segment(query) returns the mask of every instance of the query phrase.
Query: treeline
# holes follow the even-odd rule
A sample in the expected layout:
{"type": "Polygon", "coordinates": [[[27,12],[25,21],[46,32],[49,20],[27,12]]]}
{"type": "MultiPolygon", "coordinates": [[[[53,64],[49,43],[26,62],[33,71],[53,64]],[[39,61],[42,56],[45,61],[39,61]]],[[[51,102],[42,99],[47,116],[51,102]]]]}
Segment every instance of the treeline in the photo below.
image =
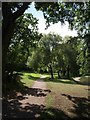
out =
{"type": "MultiPolygon", "coordinates": [[[[14,37],[13,35],[12,41],[9,47],[9,50],[7,60],[7,73],[11,75],[15,72],[13,71],[19,71],[26,70],[30,72],[48,73],[52,74],[51,75],[52,80],[54,78],[53,73],[57,73],[58,74],[58,78],[64,77],[69,78],[75,76],[85,75],[89,75],[89,70],[88,66],[89,62],[88,63],[87,62],[88,61],[87,52],[87,46],[85,42],[85,38],[75,37],[67,36],[63,38],[59,35],[52,33],[51,33],[47,35],[39,35],[37,32],[37,37],[36,37],[32,35],[32,38],[30,37],[31,35],[24,29],[26,31],[23,31],[24,34],[20,36],[20,33],[19,35],[17,29],[16,32],[17,32],[14,37]],[[86,62],[88,64],[86,66],[86,62]],[[34,37],[35,37],[33,40],[32,39],[34,37]],[[35,38],[35,42],[34,40],[35,38]],[[27,33],[24,33],[25,32],[27,33]]],[[[18,24],[20,25],[19,26],[23,23],[22,22],[18,24]]],[[[22,28],[18,27],[22,30],[23,26],[22,28]]],[[[24,25],[23,25],[24,27],[26,26],[24,25]]],[[[34,34],[33,31],[32,33],[34,34]]],[[[26,19],[25,17],[24,19],[26,19]]]]}

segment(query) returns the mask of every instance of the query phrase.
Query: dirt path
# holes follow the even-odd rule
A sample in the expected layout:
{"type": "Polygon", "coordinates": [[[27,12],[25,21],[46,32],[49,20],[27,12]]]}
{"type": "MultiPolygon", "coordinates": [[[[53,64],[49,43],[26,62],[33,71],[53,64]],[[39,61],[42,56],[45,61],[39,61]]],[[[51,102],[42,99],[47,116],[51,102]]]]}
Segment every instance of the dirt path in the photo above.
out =
{"type": "Polygon", "coordinates": [[[46,84],[43,80],[43,78],[46,76],[41,76],[41,78],[36,80],[33,86],[31,87],[33,88],[28,88],[27,86],[24,90],[24,91],[19,92],[15,92],[14,96],[10,96],[9,98],[3,100],[3,119],[4,119],[11,118],[9,119],[18,118],[22,118],[31,120],[35,120],[39,118],[41,114],[44,110],[45,106],[45,99],[47,95],[47,94],[51,91],[46,89],[46,84]]]}
{"type": "Polygon", "coordinates": [[[45,105],[45,98],[47,94],[46,90],[47,92],[46,87],[46,83],[41,79],[45,77],[44,76],[41,76],[41,78],[36,80],[33,86],[32,87],[33,90],[37,90],[37,94],[36,92],[37,95],[36,96],[32,95],[27,95],[23,96],[27,99],[21,100],[18,101],[20,102],[22,107],[28,106],[27,105],[27,103],[32,104],[41,105],[45,105]]]}

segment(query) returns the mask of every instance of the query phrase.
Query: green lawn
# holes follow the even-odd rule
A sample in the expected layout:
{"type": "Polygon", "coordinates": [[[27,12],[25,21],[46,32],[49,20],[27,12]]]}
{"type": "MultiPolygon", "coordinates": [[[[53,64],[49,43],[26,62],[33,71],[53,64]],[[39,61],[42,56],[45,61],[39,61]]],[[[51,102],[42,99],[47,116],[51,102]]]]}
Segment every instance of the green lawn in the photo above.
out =
{"type": "Polygon", "coordinates": [[[72,80],[66,79],[58,79],[50,80],[47,78],[43,80],[46,81],[47,85],[47,89],[50,89],[51,91],[51,93],[47,95],[46,104],[46,109],[45,114],[43,119],[46,119],[46,113],[47,115],[48,116],[50,120],[55,118],[56,119],[61,119],[59,118],[61,114],[61,118],[65,117],[68,118],[69,116],[69,119],[73,118],[77,118],[81,116],[81,119],[83,115],[84,118],[87,118],[88,112],[86,112],[88,107],[87,108],[89,100],[88,97],[88,86],[86,85],[81,85],[77,83],[72,80]],[[77,111],[80,112],[81,112],[82,115],[78,114],[77,111]],[[53,111],[52,109],[53,107],[53,111]],[[57,116],[58,114],[58,118],[57,116]]]}

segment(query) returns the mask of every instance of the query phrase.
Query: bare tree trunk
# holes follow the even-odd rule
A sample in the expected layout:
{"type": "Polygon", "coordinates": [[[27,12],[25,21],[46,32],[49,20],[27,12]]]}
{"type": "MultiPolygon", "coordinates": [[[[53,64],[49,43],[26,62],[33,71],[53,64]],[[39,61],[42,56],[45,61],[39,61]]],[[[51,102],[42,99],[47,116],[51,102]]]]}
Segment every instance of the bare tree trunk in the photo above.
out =
{"type": "Polygon", "coordinates": [[[50,64],[50,68],[51,78],[54,79],[52,67],[50,64]]]}
{"type": "Polygon", "coordinates": [[[11,38],[13,34],[14,28],[14,24],[11,20],[6,23],[7,22],[3,20],[2,29],[2,79],[5,80],[5,72],[6,64],[7,60],[6,62],[7,58],[7,56],[8,48],[10,44],[11,38]]]}
{"type": "Polygon", "coordinates": [[[58,79],[60,79],[60,70],[58,70],[58,79]]]}
{"type": "Polygon", "coordinates": [[[70,76],[69,73],[70,71],[69,66],[68,64],[67,71],[67,78],[71,77],[70,76]]]}

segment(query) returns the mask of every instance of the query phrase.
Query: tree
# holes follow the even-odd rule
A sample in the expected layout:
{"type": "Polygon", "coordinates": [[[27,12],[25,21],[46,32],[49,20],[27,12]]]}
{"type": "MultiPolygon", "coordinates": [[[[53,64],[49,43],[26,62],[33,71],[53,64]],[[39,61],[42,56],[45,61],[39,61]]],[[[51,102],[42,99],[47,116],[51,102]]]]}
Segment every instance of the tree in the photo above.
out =
{"type": "Polygon", "coordinates": [[[43,56],[42,57],[44,65],[45,66],[47,66],[51,74],[51,75],[52,80],[54,78],[53,74],[53,70],[52,65],[53,67],[53,61],[52,63],[53,59],[52,53],[54,45],[54,40],[53,35],[49,34],[48,35],[44,35],[40,40],[39,44],[41,48],[43,56]]]}
{"type": "Polygon", "coordinates": [[[77,64],[76,57],[77,59],[77,38],[74,38],[70,36],[65,36],[67,37],[64,37],[62,41],[58,46],[56,49],[55,63],[55,67],[58,73],[58,78],[63,77],[65,77],[69,78],[70,76],[74,76],[78,75],[78,72],[79,68],[77,64]],[[60,74],[61,72],[61,76],[60,74]]]}
{"type": "Polygon", "coordinates": [[[61,39],[61,36],[53,34],[49,34],[47,35],[43,35],[39,41],[38,44],[37,48],[33,50],[31,58],[30,56],[28,60],[28,65],[38,71],[38,70],[43,72],[47,72],[47,68],[51,74],[51,78],[53,79],[54,78],[53,74],[54,70],[55,59],[56,53],[57,55],[56,51],[55,51],[58,46],[59,43],[61,39]]]}
{"type": "Polygon", "coordinates": [[[79,66],[77,64],[77,56],[78,52],[77,52],[78,38],[76,37],[66,37],[64,38],[65,40],[64,46],[65,45],[64,51],[66,62],[67,66],[66,64],[67,68],[67,76],[69,79],[70,75],[72,76],[75,76],[79,74],[79,70],[78,72],[79,68],[79,66]]]}
{"type": "Polygon", "coordinates": [[[2,53],[3,51],[2,57],[3,65],[2,69],[3,73],[2,71],[3,75],[3,80],[4,78],[5,72],[6,58],[7,53],[9,45],[10,45],[11,38],[14,32],[15,23],[16,19],[20,17],[28,7],[28,5],[31,3],[23,3],[25,2],[19,3],[20,2],[13,3],[3,2],[2,5],[2,13],[3,17],[2,26],[2,53]]]}
{"type": "Polygon", "coordinates": [[[28,67],[31,68],[36,72],[36,71],[40,72],[39,69],[41,67],[42,63],[42,53],[39,48],[35,48],[31,53],[31,56],[28,57],[27,64],[28,67]]]}
{"type": "Polygon", "coordinates": [[[46,18],[46,23],[47,27],[51,24],[49,23],[54,23],[52,24],[59,22],[57,21],[61,21],[62,25],[65,21],[68,21],[69,23],[69,27],[72,29],[76,29],[78,33],[79,37],[84,38],[82,37],[86,38],[84,39],[86,46],[87,47],[86,52],[85,51],[87,57],[84,59],[86,59],[85,63],[87,67],[88,71],[87,69],[88,73],[90,70],[90,66],[89,62],[90,56],[90,39],[89,41],[90,37],[90,8],[89,10],[90,6],[90,1],[88,2],[68,2],[64,3],[63,1],[63,3],[59,2],[55,3],[38,3],[35,5],[37,10],[42,10],[44,15],[45,20],[46,18]]]}
{"type": "Polygon", "coordinates": [[[9,52],[8,50],[7,57],[6,70],[9,74],[16,70],[16,71],[26,67],[26,63],[29,55],[30,57],[31,53],[31,46],[32,48],[36,47],[36,45],[38,41],[40,38],[40,36],[37,31],[38,30],[37,27],[37,19],[32,16],[32,14],[26,14],[25,12],[25,14],[18,18],[15,23],[16,24],[16,28],[15,26],[13,37],[12,36],[11,41],[9,47],[9,52]],[[30,26],[32,27],[29,27],[30,26]]]}
{"type": "MultiPolygon", "coordinates": [[[[89,53],[90,49],[89,44],[90,43],[89,39],[87,39],[90,33],[89,34],[90,24],[89,20],[90,18],[90,12],[89,8],[90,6],[90,2],[75,3],[69,2],[71,3],[65,3],[57,2],[55,3],[35,3],[35,6],[37,10],[39,10],[43,11],[44,16],[46,20],[47,25],[46,26],[47,28],[50,24],[51,23],[55,23],[59,21],[61,21],[61,23],[65,23],[63,22],[68,21],[70,26],[70,28],[74,28],[78,30],[79,35],[83,36],[83,37],[85,36],[88,54],[87,57],[88,58],[87,61],[89,61],[90,54],[89,53]]],[[[2,41],[3,54],[2,59],[3,57],[3,77],[5,72],[6,57],[9,45],[10,45],[11,38],[14,32],[15,24],[16,19],[20,17],[28,7],[28,6],[30,3],[29,2],[27,3],[22,2],[14,3],[7,3],[3,2],[2,5],[3,22],[2,23],[2,35],[3,43],[2,41]]],[[[88,69],[90,68],[88,65],[88,69]]]]}
{"type": "Polygon", "coordinates": [[[53,79],[54,78],[53,73],[55,70],[55,66],[54,68],[55,64],[55,61],[57,60],[55,60],[57,55],[56,50],[62,39],[61,36],[53,34],[47,34],[49,35],[45,35],[41,38],[39,43],[41,47],[43,56],[43,60],[44,66],[47,66],[51,74],[51,78],[53,79]]]}
{"type": "MultiPolygon", "coordinates": [[[[58,45],[55,51],[55,61],[54,68],[58,74],[58,77],[60,80],[61,76],[63,67],[64,68],[65,68],[64,55],[63,51],[64,47],[63,42],[62,42],[59,44],[58,45]]],[[[62,41],[62,39],[59,40],[62,41]]]]}
{"type": "Polygon", "coordinates": [[[86,68],[85,66],[86,74],[86,75],[90,75],[90,34],[88,34],[84,36],[85,41],[86,45],[86,47],[85,51],[86,49],[85,54],[85,64],[86,68]]]}
{"type": "Polygon", "coordinates": [[[77,60],[77,64],[80,65],[80,71],[79,69],[80,75],[89,75],[90,73],[90,61],[89,63],[90,59],[90,53],[89,55],[90,48],[88,44],[90,43],[88,42],[87,44],[86,40],[89,39],[89,35],[88,37],[79,38],[78,51],[77,60]]]}
{"type": "Polygon", "coordinates": [[[53,2],[49,3],[51,2],[47,3],[41,3],[43,2],[35,4],[36,9],[38,10],[42,10],[44,15],[45,20],[46,18],[47,28],[50,24],[51,23],[58,23],[56,22],[61,21],[63,24],[66,21],[68,21],[71,29],[75,28],[75,30],[76,28],[79,34],[84,34],[84,35],[88,33],[89,31],[89,29],[90,25],[89,27],[90,12],[89,7],[90,9],[90,2],[59,2],[51,3],[53,2]]]}

